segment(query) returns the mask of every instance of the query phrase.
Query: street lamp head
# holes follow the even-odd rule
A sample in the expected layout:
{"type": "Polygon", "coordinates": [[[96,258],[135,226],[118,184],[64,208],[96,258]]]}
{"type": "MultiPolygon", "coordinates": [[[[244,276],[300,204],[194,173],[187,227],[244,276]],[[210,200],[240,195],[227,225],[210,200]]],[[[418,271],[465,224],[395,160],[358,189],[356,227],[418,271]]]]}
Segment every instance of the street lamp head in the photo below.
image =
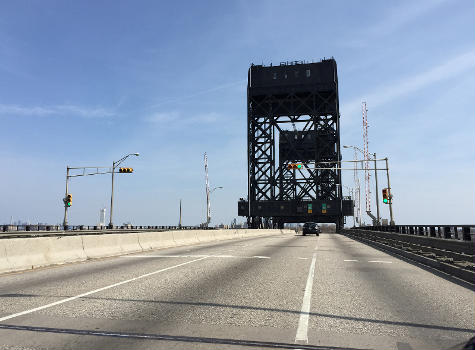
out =
{"type": "Polygon", "coordinates": [[[344,145],[343,144],[343,148],[350,148],[350,146],[344,145]]]}
{"type": "Polygon", "coordinates": [[[132,155],[139,156],[139,153],[135,153],[132,155]]]}

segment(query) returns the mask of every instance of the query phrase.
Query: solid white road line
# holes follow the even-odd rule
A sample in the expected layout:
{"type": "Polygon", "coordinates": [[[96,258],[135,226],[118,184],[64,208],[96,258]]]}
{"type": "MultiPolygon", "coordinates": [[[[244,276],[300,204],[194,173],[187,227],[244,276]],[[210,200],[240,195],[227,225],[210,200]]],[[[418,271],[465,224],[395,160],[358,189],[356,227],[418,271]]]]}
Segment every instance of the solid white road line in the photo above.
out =
{"type": "MultiPolygon", "coordinates": [[[[308,343],[308,326],[310,309],[313,284],[314,276],[315,272],[316,256],[316,252],[315,251],[313,254],[305,289],[304,294],[296,335],[295,342],[304,342],[308,343]]],[[[317,252],[318,248],[318,238],[317,243],[314,249],[317,252]]]]}
{"type": "Polygon", "coordinates": [[[358,262],[358,260],[348,259],[343,260],[346,262],[358,262]]]}
{"type": "Polygon", "coordinates": [[[20,312],[3,317],[0,318],[0,322],[14,318],[20,316],[28,314],[45,309],[68,302],[96,293],[115,287],[125,284],[147,277],[166,271],[189,264],[202,260],[207,258],[207,256],[201,258],[189,261],[176,265],[155,271],[113,284],[97,289],[84,293],[71,297],[38,307],[20,312]]]}
{"type": "Polygon", "coordinates": [[[124,256],[119,256],[122,258],[189,258],[206,257],[210,257],[210,255],[126,255],[124,256]]]}
{"type": "Polygon", "coordinates": [[[306,286],[303,299],[296,335],[295,342],[303,341],[308,343],[308,325],[311,300],[312,291],[316,260],[316,253],[314,253],[312,259],[307,280],[306,286]]]}

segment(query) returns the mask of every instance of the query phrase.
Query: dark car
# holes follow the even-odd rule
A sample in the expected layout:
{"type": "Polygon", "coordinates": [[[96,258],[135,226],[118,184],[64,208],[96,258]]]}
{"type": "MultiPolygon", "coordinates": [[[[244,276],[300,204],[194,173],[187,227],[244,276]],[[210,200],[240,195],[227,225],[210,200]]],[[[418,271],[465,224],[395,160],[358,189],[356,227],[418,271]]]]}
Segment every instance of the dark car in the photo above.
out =
{"type": "Polygon", "coordinates": [[[310,234],[316,234],[318,237],[321,231],[320,228],[317,223],[312,222],[308,222],[303,225],[303,229],[302,233],[303,235],[310,234]]]}

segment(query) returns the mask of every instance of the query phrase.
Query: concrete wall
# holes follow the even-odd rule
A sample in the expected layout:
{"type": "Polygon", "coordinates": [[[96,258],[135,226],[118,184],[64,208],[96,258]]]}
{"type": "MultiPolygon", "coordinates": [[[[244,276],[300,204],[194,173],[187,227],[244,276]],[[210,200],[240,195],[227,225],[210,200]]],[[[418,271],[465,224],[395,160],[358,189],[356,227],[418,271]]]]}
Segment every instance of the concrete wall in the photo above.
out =
{"type": "Polygon", "coordinates": [[[74,236],[42,237],[0,239],[0,273],[26,270],[44,266],[69,263],[98,258],[172,247],[197,244],[203,242],[219,241],[223,240],[281,234],[295,234],[294,230],[236,229],[227,229],[225,230],[186,230],[155,232],[147,232],[74,236]]]}

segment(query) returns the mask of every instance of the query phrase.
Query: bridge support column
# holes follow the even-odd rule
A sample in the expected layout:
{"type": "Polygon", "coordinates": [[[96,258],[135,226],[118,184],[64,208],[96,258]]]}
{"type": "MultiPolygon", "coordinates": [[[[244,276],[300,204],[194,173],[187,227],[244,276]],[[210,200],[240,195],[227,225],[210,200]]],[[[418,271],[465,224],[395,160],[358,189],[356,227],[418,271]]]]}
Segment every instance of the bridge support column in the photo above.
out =
{"type": "Polygon", "coordinates": [[[449,239],[452,238],[451,235],[451,231],[449,226],[446,226],[442,228],[443,234],[443,238],[449,239]]]}
{"type": "Polygon", "coordinates": [[[471,227],[465,226],[463,227],[462,228],[462,239],[465,241],[471,241],[470,228],[471,227]]]}
{"type": "Polygon", "coordinates": [[[430,237],[436,237],[436,234],[435,227],[431,226],[430,228],[429,226],[429,233],[430,237]]]}

